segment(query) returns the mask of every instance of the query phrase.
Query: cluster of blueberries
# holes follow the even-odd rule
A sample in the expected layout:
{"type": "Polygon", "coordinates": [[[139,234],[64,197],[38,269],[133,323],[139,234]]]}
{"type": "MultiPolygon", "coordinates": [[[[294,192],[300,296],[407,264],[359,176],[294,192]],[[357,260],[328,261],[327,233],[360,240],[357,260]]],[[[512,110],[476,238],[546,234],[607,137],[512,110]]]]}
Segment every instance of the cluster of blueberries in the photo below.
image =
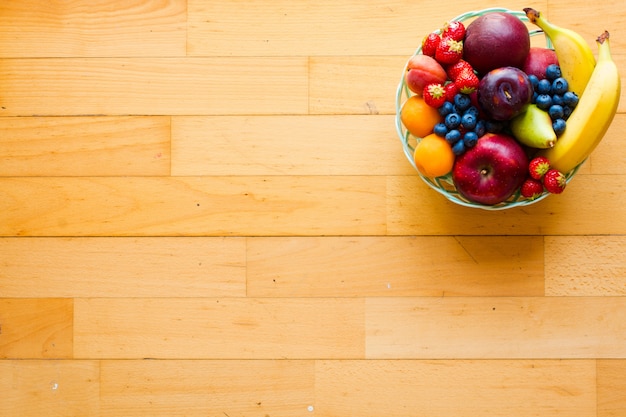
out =
{"type": "Polygon", "coordinates": [[[553,64],[546,67],[546,78],[539,80],[535,75],[529,75],[529,80],[533,86],[534,92],[532,102],[539,108],[547,112],[550,116],[553,122],[553,128],[557,136],[561,135],[565,129],[567,120],[578,103],[579,99],[576,93],[569,91],[569,86],[567,80],[562,77],[560,66],[553,64]]]}
{"type": "Polygon", "coordinates": [[[434,126],[434,133],[439,136],[444,138],[450,144],[455,155],[461,155],[469,148],[473,147],[481,136],[490,131],[497,131],[497,126],[491,126],[491,122],[479,118],[479,111],[477,107],[473,105],[469,95],[461,93],[457,93],[454,97],[454,102],[446,101],[438,110],[445,121],[434,126]]]}

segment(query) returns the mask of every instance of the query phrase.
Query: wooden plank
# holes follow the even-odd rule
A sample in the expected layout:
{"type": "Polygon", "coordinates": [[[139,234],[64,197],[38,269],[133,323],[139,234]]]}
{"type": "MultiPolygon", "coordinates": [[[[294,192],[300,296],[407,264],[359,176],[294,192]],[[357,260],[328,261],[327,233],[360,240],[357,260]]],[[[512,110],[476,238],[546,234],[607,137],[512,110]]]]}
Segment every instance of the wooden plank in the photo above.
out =
{"type": "Polygon", "coordinates": [[[310,61],[310,112],[314,114],[395,114],[395,96],[397,87],[403,75],[403,68],[413,51],[405,55],[395,56],[386,56],[312,57],[310,61]]]}
{"type": "Polygon", "coordinates": [[[184,410],[184,415],[188,417],[262,415],[290,417],[296,415],[306,415],[308,406],[314,401],[314,362],[286,360],[272,361],[247,360],[211,361],[187,360],[170,360],[128,361],[102,360],[101,387],[102,417],[116,417],[125,415],[159,417],[171,416],[184,410]]]}
{"type": "Polygon", "coordinates": [[[608,30],[612,36],[610,39],[612,52],[616,54],[626,54],[626,41],[619,35],[624,24],[626,24],[626,19],[621,11],[622,4],[616,1],[612,1],[595,4],[593,7],[572,7],[571,1],[565,0],[549,0],[549,11],[550,21],[560,26],[566,27],[573,30],[582,35],[595,53],[597,50],[595,40],[604,30],[608,30]]]}
{"type": "Polygon", "coordinates": [[[304,114],[308,112],[308,98],[307,59],[303,57],[290,57],[254,58],[254,71],[250,71],[250,58],[236,57],[193,58],[159,58],[90,58],[8,59],[0,61],[0,116],[64,115],[165,115],[230,114],[304,114]]]}
{"type": "Polygon", "coordinates": [[[617,113],[605,136],[583,166],[589,166],[590,172],[594,174],[613,175],[622,175],[626,173],[626,148],[620,144],[623,140],[623,132],[626,131],[626,114],[622,113],[617,113]]]}
{"type": "Polygon", "coordinates": [[[0,251],[3,255],[4,261],[0,268],[0,286],[4,297],[204,297],[246,296],[245,242],[243,238],[17,238],[0,239],[0,251]]]}
{"type": "Polygon", "coordinates": [[[423,358],[446,359],[478,358],[482,359],[509,358],[579,358],[622,358],[626,353],[626,297],[578,297],[572,298],[520,297],[516,298],[504,297],[448,297],[442,298],[425,297],[401,298],[371,298],[366,301],[367,359],[393,358],[406,359],[423,358]]]}
{"type": "Polygon", "coordinates": [[[113,176],[136,175],[170,175],[170,117],[164,117],[12,117],[0,118],[0,156],[3,162],[0,166],[0,176],[113,176]]]}
{"type": "Polygon", "coordinates": [[[153,358],[174,359],[300,359],[327,358],[362,358],[364,354],[364,301],[359,299],[256,299],[252,298],[198,299],[150,299],[76,299],[75,304],[74,348],[75,358],[100,358],[123,359],[153,358]]]}
{"type": "Polygon", "coordinates": [[[345,416],[376,417],[386,415],[401,417],[421,416],[456,417],[531,415],[542,417],[569,415],[595,416],[595,360],[474,360],[400,361],[378,360],[374,361],[320,361],[316,366],[316,396],[315,413],[325,416],[345,416]]]}
{"type": "Polygon", "coordinates": [[[626,212],[623,208],[626,204],[626,177],[622,175],[577,175],[569,184],[563,194],[551,196],[530,206],[493,212],[472,208],[468,208],[452,203],[425,184],[417,175],[413,176],[389,177],[387,186],[388,198],[387,234],[394,235],[566,235],[626,234],[626,212]]]}
{"type": "Polygon", "coordinates": [[[197,117],[173,117],[172,124],[172,175],[390,175],[410,174],[412,169],[400,149],[400,142],[391,128],[394,122],[391,116],[213,116],[197,117]]]}
{"type": "MultiPolygon", "coordinates": [[[[412,53],[426,34],[463,12],[488,7],[484,2],[473,0],[460,0],[455,3],[453,11],[435,0],[425,0],[418,3],[407,0],[392,0],[379,5],[355,0],[338,2],[330,0],[313,0],[294,2],[283,0],[248,4],[244,7],[237,1],[208,2],[199,0],[189,0],[189,53],[195,55],[283,56],[288,55],[383,55],[412,53]]],[[[506,4],[510,8],[519,10],[529,4],[515,0],[506,4]]],[[[536,7],[547,9],[547,1],[540,1],[536,7]]]]}
{"type": "Polygon", "coordinates": [[[48,358],[52,359],[71,358],[73,350],[73,301],[69,299],[14,299],[0,298],[0,359],[8,358],[23,359],[29,358],[33,359],[48,358]]]}
{"type": "Polygon", "coordinates": [[[95,361],[77,361],[63,360],[59,361],[41,360],[0,360],[0,389],[3,394],[0,398],[0,408],[5,415],[10,416],[35,417],[42,416],[99,416],[100,403],[99,390],[99,363],[95,361]]]}
{"type": "Polygon", "coordinates": [[[597,417],[620,417],[626,414],[626,396],[623,395],[626,390],[626,360],[597,360],[597,400],[598,406],[597,417]]]}
{"type": "Polygon", "coordinates": [[[189,177],[167,178],[148,177],[122,178],[91,177],[77,178],[0,178],[0,193],[4,195],[0,202],[0,236],[190,236],[223,235],[382,234],[385,229],[385,177],[340,176],[334,177],[244,177],[189,177]]]}
{"type": "Polygon", "coordinates": [[[140,0],[111,1],[107,0],[91,0],[42,2],[35,0],[22,0],[18,1],[5,1],[0,4],[0,25],[2,32],[0,39],[0,57],[60,57],[93,56],[182,56],[186,54],[186,2],[182,0],[159,2],[140,0]]]}
{"type": "Polygon", "coordinates": [[[580,236],[574,237],[562,236],[546,237],[545,247],[546,251],[545,259],[546,295],[555,296],[626,296],[626,236],[621,236],[580,236]]]}
{"type": "Polygon", "coordinates": [[[544,294],[543,269],[543,241],[541,237],[303,237],[281,238],[261,237],[248,239],[247,257],[248,296],[259,297],[359,297],[382,296],[524,296],[544,294]]]}

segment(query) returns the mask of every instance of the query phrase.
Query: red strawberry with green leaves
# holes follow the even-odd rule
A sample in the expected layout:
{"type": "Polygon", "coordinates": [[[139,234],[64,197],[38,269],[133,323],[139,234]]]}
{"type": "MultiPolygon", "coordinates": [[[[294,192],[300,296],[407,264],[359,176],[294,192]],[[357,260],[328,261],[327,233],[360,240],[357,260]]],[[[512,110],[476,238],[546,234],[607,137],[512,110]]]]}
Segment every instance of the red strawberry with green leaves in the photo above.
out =
{"type": "Polygon", "coordinates": [[[555,169],[549,169],[546,173],[543,178],[543,184],[547,191],[553,194],[559,194],[563,192],[566,187],[566,178],[564,174],[559,171],[555,169]]]}
{"type": "Polygon", "coordinates": [[[448,37],[442,37],[440,43],[436,49],[435,58],[440,64],[445,65],[455,64],[457,62],[462,58],[463,52],[463,41],[458,41],[448,37]]]}
{"type": "Polygon", "coordinates": [[[439,34],[435,32],[432,32],[423,39],[422,44],[422,54],[433,57],[434,59],[436,52],[437,48],[441,40],[441,38],[439,34]]]}
{"type": "Polygon", "coordinates": [[[466,33],[466,29],[463,23],[459,21],[451,21],[446,23],[442,29],[442,37],[449,37],[457,41],[462,41],[464,38],[466,33]]]}
{"type": "Polygon", "coordinates": [[[476,91],[480,81],[477,75],[472,71],[467,70],[463,70],[456,78],[454,81],[458,88],[460,93],[466,94],[470,94],[476,91]]]}
{"type": "Polygon", "coordinates": [[[546,174],[551,167],[550,162],[546,157],[540,156],[532,159],[529,164],[529,173],[532,178],[539,180],[546,174]]]}
{"type": "Polygon", "coordinates": [[[537,198],[543,194],[544,188],[542,182],[536,179],[532,178],[527,178],[522,185],[520,189],[520,192],[522,196],[528,199],[533,200],[537,198]]]}
{"type": "Polygon", "coordinates": [[[423,91],[423,96],[425,103],[434,108],[438,108],[442,106],[446,100],[446,94],[445,89],[443,85],[439,83],[431,83],[426,86],[423,91]]]}

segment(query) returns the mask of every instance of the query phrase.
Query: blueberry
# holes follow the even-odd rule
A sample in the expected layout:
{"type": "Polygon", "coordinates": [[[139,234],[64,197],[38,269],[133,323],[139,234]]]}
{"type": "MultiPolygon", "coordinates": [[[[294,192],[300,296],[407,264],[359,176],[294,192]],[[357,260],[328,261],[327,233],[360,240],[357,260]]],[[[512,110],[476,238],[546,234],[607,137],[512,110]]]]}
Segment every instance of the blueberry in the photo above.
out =
{"type": "Polygon", "coordinates": [[[563,104],[571,108],[571,109],[575,108],[578,103],[579,99],[576,93],[569,91],[563,94],[563,104]]]}
{"type": "Polygon", "coordinates": [[[461,121],[461,126],[467,130],[472,130],[475,128],[477,121],[476,117],[472,114],[468,113],[466,113],[462,116],[461,121]]]}
{"type": "Polygon", "coordinates": [[[463,140],[459,140],[452,146],[452,150],[454,154],[458,156],[459,155],[463,154],[465,151],[465,144],[463,140]]]}
{"type": "Polygon", "coordinates": [[[550,64],[546,69],[546,78],[551,81],[556,79],[560,77],[562,75],[560,67],[556,64],[550,64]]]}
{"type": "Polygon", "coordinates": [[[464,114],[472,114],[477,120],[479,117],[479,112],[478,108],[474,106],[470,106],[465,112],[464,114]]]}
{"type": "Polygon", "coordinates": [[[541,109],[543,110],[547,110],[552,104],[552,98],[550,95],[546,94],[539,94],[536,100],[536,106],[541,109]]]}
{"type": "Polygon", "coordinates": [[[469,131],[464,134],[463,139],[464,144],[466,148],[470,148],[474,146],[477,142],[479,137],[476,133],[472,131],[469,131]]]}
{"type": "Polygon", "coordinates": [[[570,106],[565,105],[563,108],[563,114],[564,112],[563,119],[566,120],[570,117],[570,116],[573,110],[570,106]]]}
{"type": "Polygon", "coordinates": [[[549,106],[551,107],[548,109],[548,113],[553,121],[559,119],[563,119],[564,115],[564,113],[563,106],[554,104],[556,105],[549,106]]]}
{"type": "Polygon", "coordinates": [[[552,84],[550,80],[544,79],[543,79],[538,82],[536,91],[539,95],[544,94],[549,94],[551,91],[552,84]]]}
{"type": "Polygon", "coordinates": [[[553,94],[552,97],[552,104],[555,105],[563,105],[563,96],[559,94],[553,94]]]}
{"type": "Polygon", "coordinates": [[[445,118],[445,124],[448,128],[449,129],[455,129],[459,127],[461,122],[461,116],[457,113],[449,113],[445,118]]]}
{"type": "Polygon", "coordinates": [[[456,109],[459,113],[463,113],[466,110],[471,106],[471,100],[469,96],[465,94],[459,93],[454,96],[454,105],[456,109]]]}
{"type": "Polygon", "coordinates": [[[433,131],[437,136],[444,137],[448,131],[448,129],[445,123],[439,123],[434,126],[433,131]]]}
{"type": "Polygon", "coordinates": [[[461,134],[459,130],[457,129],[453,129],[447,132],[445,136],[445,140],[452,145],[458,142],[461,138],[461,134]]]}
{"type": "Polygon", "coordinates": [[[443,117],[447,116],[449,114],[454,112],[454,106],[451,102],[447,101],[438,109],[439,114],[443,117]]]}
{"type": "Polygon", "coordinates": [[[553,129],[558,138],[565,130],[566,128],[566,123],[564,119],[557,119],[553,121],[553,129]]]}
{"type": "Polygon", "coordinates": [[[479,120],[476,124],[474,131],[480,139],[486,132],[487,131],[486,126],[486,122],[483,120],[479,120]]]}
{"type": "Polygon", "coordinates": [[[531,74],[527,76],[529,77],[528,78],[531,83],[531,84],[535,90],[539,81],[538,77],[536,75],[532,74],[531,74]]]}
{"type": "Polygon", "coordinates": [[[552,94],[561,94],[561,95],[568,91],[569,85],[568,87],[568,82],[562,77],[560,77],[555,79],[552,83],[551,90],[552,94]]]}

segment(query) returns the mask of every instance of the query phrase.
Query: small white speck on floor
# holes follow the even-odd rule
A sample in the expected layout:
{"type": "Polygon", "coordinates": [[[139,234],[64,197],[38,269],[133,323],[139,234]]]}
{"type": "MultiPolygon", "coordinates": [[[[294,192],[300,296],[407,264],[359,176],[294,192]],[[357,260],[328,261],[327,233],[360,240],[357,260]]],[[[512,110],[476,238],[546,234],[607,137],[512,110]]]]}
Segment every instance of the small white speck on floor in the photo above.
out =
{"type": "Polygon", "coordinates": [[[307,408],[307,409],[309,412],[313,412],[314,411],[314,407],[313,405],[309,405],[307,408]]]}

